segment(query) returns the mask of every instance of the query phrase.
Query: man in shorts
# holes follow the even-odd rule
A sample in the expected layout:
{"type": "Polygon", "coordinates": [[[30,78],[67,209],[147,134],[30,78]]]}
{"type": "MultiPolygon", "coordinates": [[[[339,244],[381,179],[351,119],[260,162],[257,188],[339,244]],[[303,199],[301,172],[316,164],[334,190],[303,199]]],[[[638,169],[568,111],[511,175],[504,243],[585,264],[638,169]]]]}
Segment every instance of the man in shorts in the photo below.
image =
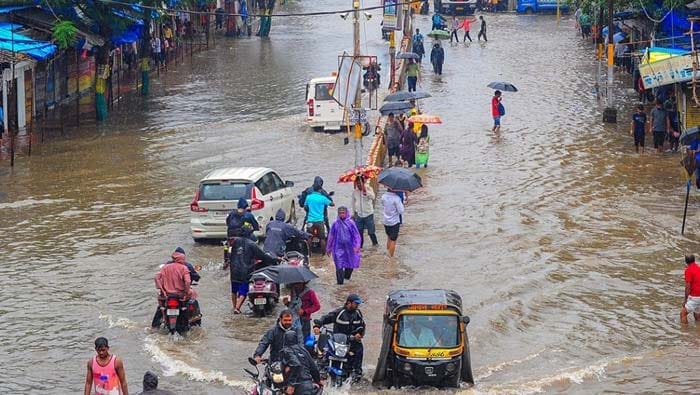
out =
{"type": "Polygon", "coordinates": [[[383,209],[383,222],[387,236],[387,249],[390,257],[393,257],[395,252],[396,242],[398,238],[402,215],[404,211],[404,206],[401,198],[397,195],[395,191],[388,189],[382,197],[383,209]]]}
{"type": "Polygon", "coordinates": [[[658,154],[662,152],[665,139],[666,139],[666,134],[669,127],[669,120],[666,112],[663,106],[663,102],[661,99],[657,99],[655,108],[650,112],[651,119],[650,121],[653,133],[653,139],[654,147],[658,154]]]}
{"type": "Polygon", "coordinates": [[[499,132],[501,124],[500,123],[500,119],[502,115],[501,112],[501,101],[502,99],[500,90],[496,90],[492,99],[491,106],[492,110],[492,114],[494,122],[494,125],[492,129],[493,132],[499,132]]]}
{"type": "Polygon", "coordinates": [[[230,264],[225,264],[223,269],[230,268],[231,298],[234,314],[240,314],[242,305],[246,298],[248,293],[248,286],[251,274],[255,270],[259,268],[277,263],[279,259],[276,257],[266,253],[254,242],[247,238],[241,236],[241,232],[237,232],[231,239],[230,244],[232,248],[229,260],[230,264]],[[261,260],[260,265],[256,266],[256,260],[261,260]]]}
{"type": "Polygon", "coordinates": [[[697,265],[694,255],[686,255],[685,260],[687,267],[684,274],[685,280],[685,300],[680,314],[681,324],[688,324],[688,315],[692,312],[696,322],[700,322],[700,266],[697,265]]]}
{"type": "Polygon", "coordinates": [[[637,110],[632,116],[632,120],[630,124],[630,135],[634,136],[635,152],[642,154],[644,153],[645,139],[645,133],[648,127],[647,115],[644,111],[644,106],[640,104],[637,106],[637,110]],[[640,146],[641,148],[641,153],[640,150],[640,146]]]}
{"type": "Polygon", "coordinates": [[[389,160],[387,161],[391,164],[395,162],[391,158],[395,156],[398,160],[400,153],[399,155],[400,143],[400,137],[402,129],[403,129],[400,124],[395,118],[393,113],[388,114],[388,120],[386,125],[385,134],[385,140],[387,147],[389,160]]]}

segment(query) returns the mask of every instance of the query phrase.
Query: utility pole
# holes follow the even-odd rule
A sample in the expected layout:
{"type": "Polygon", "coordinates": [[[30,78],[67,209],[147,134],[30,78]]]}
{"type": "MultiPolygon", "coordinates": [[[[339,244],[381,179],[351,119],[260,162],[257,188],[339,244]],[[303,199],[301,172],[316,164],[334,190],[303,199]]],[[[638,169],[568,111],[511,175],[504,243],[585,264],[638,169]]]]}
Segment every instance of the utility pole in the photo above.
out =
{"type": "Polygon", "coordinates": [[[608,0],[608,33],[607,37],[608,41],[607,48],[607,62],[608,66],[607,83],[607,106],[604,111],[603,117],[603,121],[607,123],[616,123],[617,112],[614,106],[613,93],[613,80],[614,58],[614,30],[613,15],[614,11],[613,6],[613,0],[608,0]]]}
{"type": "Polygon", "coordinates": [[[395,74],[396,67],[395,56],[396,52],[395,43],[395,31],[391,29],[390,33],[389,44],[390,66],[390,80],[389,89],[392,89],[394,86],[396,77],[395,74]]]}
{"type": "MultiPolygon", "coordinates": [[[[357,118],[354,127],[354,140],[355,162],[355,166],[362,166],[362,126],[360,114],[362,107],[361,89],[358,84],[358,89],[357,89],[353,108],[357,118]]],[[[353,31],[354,45],[353,60],[358,61],[360,54],[360,28],[359,24],[360,10],[360,0],[353,0],[353,31]]]]}

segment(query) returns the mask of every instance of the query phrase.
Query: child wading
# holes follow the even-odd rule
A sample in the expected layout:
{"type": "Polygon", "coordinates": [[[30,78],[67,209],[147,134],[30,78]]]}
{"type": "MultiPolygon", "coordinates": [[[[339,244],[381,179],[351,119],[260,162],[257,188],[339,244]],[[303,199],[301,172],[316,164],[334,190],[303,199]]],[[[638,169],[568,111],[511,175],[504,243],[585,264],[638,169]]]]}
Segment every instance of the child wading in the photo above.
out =
{"type": "Polygon", "coordinates": [[[429,148],[430,138],[428,134],[428,129],[427,125],[422,125],[420,134],[418,139],[418,143],[416,149],[415,161],[416,163],[416,168],[420,168],[422,166],[427,167],[429,158],[429,148]]]}

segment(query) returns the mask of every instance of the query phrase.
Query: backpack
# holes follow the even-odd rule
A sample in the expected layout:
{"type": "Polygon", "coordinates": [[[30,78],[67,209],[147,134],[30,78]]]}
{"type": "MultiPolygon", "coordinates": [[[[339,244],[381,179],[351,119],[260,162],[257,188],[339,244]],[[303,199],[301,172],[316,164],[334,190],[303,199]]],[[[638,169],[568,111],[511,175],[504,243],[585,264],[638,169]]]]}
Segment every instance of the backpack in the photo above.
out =
{"type": "Polygon", "coordinates": [[[427,154],[429,149],[429,143],[427,138],[426,137],[422,137],[419,141],[417,147],[417,153],[422,154],[427,154]]]}
{"type": "Polygon", "coordinates": [[[498,105],[498,109],[500,116],[504,116],[505,114],[505,110],[504,106],[500,103],[498,105]]]}
{"type": "Polygon", "coordinates": [[[242,234],[243,228],[245,224],[245,219],[243,215],[237,212],[239,211],[235,210],[228,215],[226,222],[229,236],[237,236],[242,234]]]}
{"type": "Polygon", "coordinates": [[[300,194],[298,199],[299,207],[305,207],[305,201],[309,193],[309,188],[307,188],[300,194]]]}

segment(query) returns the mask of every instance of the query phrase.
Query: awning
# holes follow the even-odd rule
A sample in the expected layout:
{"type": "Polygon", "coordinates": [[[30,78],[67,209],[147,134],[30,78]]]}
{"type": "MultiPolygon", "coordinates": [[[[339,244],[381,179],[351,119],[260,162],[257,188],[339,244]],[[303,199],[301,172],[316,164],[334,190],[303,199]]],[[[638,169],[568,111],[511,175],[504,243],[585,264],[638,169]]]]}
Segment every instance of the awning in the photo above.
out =
{"type": "MultiPolygon", "coordinates": [[[[13,20],[23,23],[23,24],[41,31],[50,35],[54,26],[57,24],[56,18],[48,11],[38,7],[28,7],[12,14],[13,20]]],[[[74,24],[78,30],[77,36],[80,41],[86,41],[93,46],[100,46],[104,44],[104,40],[98,35],[89,31],[89,29],[74,22],[74,24]]]]}
{"type": "Polygon", "coordinates": [[[57,46],[49,42],[35,40],[22,34],[14,33],[12,30],[0,29],[0,49],[14,53],[23,53],[28,55],[34,59],[40,61],[45,60],[53,55],[56,52],[57,46]]]}

